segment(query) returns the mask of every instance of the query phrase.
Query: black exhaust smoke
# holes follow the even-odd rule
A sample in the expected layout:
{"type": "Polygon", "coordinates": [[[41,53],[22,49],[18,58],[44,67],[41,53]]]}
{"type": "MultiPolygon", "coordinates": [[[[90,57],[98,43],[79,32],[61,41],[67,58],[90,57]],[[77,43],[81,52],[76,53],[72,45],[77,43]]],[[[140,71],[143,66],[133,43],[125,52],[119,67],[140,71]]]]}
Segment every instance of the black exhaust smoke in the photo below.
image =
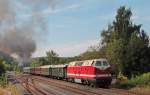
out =
{"type": "Polygon", "coordinates": [[[40,40],[44,34],[45,37],[46,33],[44,32],[48,31],[46,29],[47,20],[43,17],[43,10],[53,10],[56,0],[0,0],[0,51],[1,51],[10,55],[16,55],[18,60],[21,63],[18,65],[23,66],[23,64],[28,65],[25,63],[29,63],[32,53],[36,51],[36,42],[40,40]]]}

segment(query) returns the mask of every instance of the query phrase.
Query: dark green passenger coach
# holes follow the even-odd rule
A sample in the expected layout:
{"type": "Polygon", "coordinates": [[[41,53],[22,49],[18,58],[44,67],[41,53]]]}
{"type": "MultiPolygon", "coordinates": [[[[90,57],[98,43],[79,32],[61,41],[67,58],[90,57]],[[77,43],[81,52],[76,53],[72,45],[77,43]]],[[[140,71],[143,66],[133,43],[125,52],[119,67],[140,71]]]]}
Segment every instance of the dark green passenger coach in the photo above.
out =
{"type": "Polygon", "coordinates": [[[67,78],[67,65],[54,65],[52,66],[51,67],[51,76],[59,79],[63,79],[67,78]]]}

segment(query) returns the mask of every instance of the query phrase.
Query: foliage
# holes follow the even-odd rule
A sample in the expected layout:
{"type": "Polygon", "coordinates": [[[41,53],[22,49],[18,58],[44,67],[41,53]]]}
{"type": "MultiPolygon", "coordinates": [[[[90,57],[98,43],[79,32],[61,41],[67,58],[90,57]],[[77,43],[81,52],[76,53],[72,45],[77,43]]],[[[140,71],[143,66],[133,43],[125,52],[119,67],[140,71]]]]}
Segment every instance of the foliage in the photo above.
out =
{"type": "Polygon", "coordinates": [[[10,85],[10,90],[12,94],[13,95],[21,95],[21,92],[18,90],[16,85],[12,85],[11,87],[10,85]]]}
{"type": "Polygon", "coordinates": [[[48,64],[58,64],[59,62],[59,58],[58,57],[59,55],[55,52],[53,50],[49,50],[51,51],[46,52],[48,62],[50,63],[48,64]]]}
{"type": "Polygon", "coordinates": [[[120,72],[118,76],[117,75],[117,80],[122,81],[127,81],[125,80],[129,79],[120,72]]]}
{"type": "Polygon", "coordinates": [[[115,64],[116,68],[116,73],[122,72],[129,77],[133,76],[134,75],[138,75],[149,71],[150,69],[150,60],[149,58],[150,54],[149,39],[148,35],[143,31],[145,30],[141,30],[141,25],[132,24],[134,23],[131,20],[132,13],[130,9],[128,9],[123,6],[117,10],[117,14],[115,19],[112,24],[108,26],[108,29],[102,31],[101,35],[102,37],[102,47],[105,48],[105,52],[107,59],[111,62],[109,63],[115,64]]]}
{"type": "Polygon", "coordinates": [[[6,69],[5,64],[3,59],[0,59],[0,77],[4,72],[5,74],[6,69]]]}
{"type": "Polygon", "coordinates": [[[72,61],[77,60],[76,57],[58,57],[59,59],[59,64],[67,64],[72,61]]]}
{"type": "Polygon", "coordinates": [[[105,53],[105,48],[94,47],[90,47],[87,51],[81,54],[77,57],[74,57],[76,61],[77,60],[84,60],[95,59],[102,58],[106,58],[105,53]]]}
{"type": "Polygon", "coordinates": [[[132,32],[131,38],[127,47],[127,51],[126,49],[127,55],[127,59],[129,60],[126,60],[126,64],[124,64],[124,68],[123,72],[124,71],[126,75],[131,75],[129,76],[136,75],[137,75],[150,71],[150,58],[149,60],[150,52],[150,48],[147,46],[149,45],[148,36],[143,32],[139,33],[141,34],[135,32],[133,34],[132,32]]]}
{"type": "Polygon", "coordinates": [[[44,65],[59,64],[67,64],[72,61],[77,60],[78,57],[59,57],[57,53],[55,53],[52,49],[50,52],[49,50],[46,54],[48,55],[45,57],[41,57],[33,58],[30,65],[31,67],[35,67],[44,65]]]}
{"type": "Polygon", "coordinates": [[[14,70],[15,66],[16,66],[17,62],[15,62],[15,61],[11,56],[0,51],[0,75],[6,71],[6,70],[10,71],[14,70]],[[1,74],[1,72],[2,72],[2,73],[1,74]]]}
{"type": "Polygon", "coordinates": [[[32,59],[30,66],[31,67],[35,67],[43,65],[47,63],[46,61],[45,63],[45,59],[44,61],[45,57],[38,57],[40,58],[36,58],[32,59]]]}
{"type": "Polygon", "coordinates": [[[0,77],[0,86],[2,87],[6,87],[7,83],[7,79],[5,75],[3,73],[0,77]]]}
{"type": "Polygon", "coordinates": [[[129,83],[139,86],[145,86],[146,85],[150,87],[150,71],[149,73],[145,73],[139,76],[135,76],[137,77],[131,79],[129,82],[129,83]]]}
{"type": "Polygon", "coordinates": [[[131,78],[131,79],[127,81],[123,81],[122,83],[122,81],[117,83],[115,86],[119,88],[124,88],[129,89],[137,86],[138,87],[150,87],[150,71],[149,73],[145,73],[139,76],[137,76],[133,78],[131,78]]]}

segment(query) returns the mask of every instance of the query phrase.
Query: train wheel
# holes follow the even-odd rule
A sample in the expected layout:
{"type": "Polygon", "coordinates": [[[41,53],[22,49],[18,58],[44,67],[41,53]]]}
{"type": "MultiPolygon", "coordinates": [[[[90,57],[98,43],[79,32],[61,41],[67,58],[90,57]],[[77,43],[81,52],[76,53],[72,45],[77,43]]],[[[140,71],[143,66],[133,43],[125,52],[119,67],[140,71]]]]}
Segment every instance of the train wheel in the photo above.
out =
{"type": "Polygon", "coordinates": [[[86,81],[82,79],[81,78],[81,83],[84,85],[86,85],[86,81]]]}
{"type": "Polygon", "coordinates": [[[105,85],[105,88],[109,89],[111,87],[109,85],[105,85]]]}
{"type": "Polygon", "coordinates": [[[74,78],[72,78],[71,81],[73,84],[75,82],[74,78]]]}
{"type": "Polygon", "coordinates": [[[87,80],[86,81],[86,85],[90,86],[91,84],[91,82],[87,80]]]}
{"type": "Polygon", "coordinates": [[[92,87],[94,87],[94,83],[90,83],[90,87],[94,88],[92,87]]]}
{"type": "Polygon", "coordinates": [[[96,84],[91,82],[90,85],[90,87],[95,88],[97,88],[97,85],[96,84]]]}
{"type": "Polygon", "coordinates": [[[67,82],[71,82],[71,78],[66,79],[69,81],[67,82]]]}
{"type": "Polygon", "coordinates": [[[106,88],[110,88],[110,82],[109,82],[105,84],[104,87],[106,88]]]}
{"type": "Polygon", "coordinates": [[[67,81],[65,82],[69,82],[69,79],[68,78],[64,79],[67,81]]]}

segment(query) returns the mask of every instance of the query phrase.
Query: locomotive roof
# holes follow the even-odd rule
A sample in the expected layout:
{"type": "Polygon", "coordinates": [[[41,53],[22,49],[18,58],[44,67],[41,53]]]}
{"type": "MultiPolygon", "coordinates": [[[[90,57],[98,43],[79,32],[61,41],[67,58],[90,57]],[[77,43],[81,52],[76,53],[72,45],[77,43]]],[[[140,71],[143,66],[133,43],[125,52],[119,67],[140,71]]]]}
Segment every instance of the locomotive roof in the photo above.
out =
{"type": "Polygon", "coordinates": [[[65,64],[66,65],[60,64],[62,65],[53,65],[50,67],[55,68],[62,68],[68,66],[65,64]]]}
{"type": "Polygon", "coordinates": [[[22,69],[30,69],[32,67],[25,67],[22,69]]]}
{"type": "Polygon", "coordinates": [[[43,65],[45,66],[41,66],[41,68],[49,68],[53,65],[43,65]]]}
{"type": "Polygon", "coordinates": [[[103,58],[101,59],[93,59],[93,61],[106,61],[108,59],[103,58]]]}
{"type": "Polygon", "coordinates": [[[93,61],[106,61],[106,59],[102,58],[103,59],[98,59],[88,60],[80,61],[76,61],[70,62],[68,66],[91,66],[93,63],[93,61]]]}

